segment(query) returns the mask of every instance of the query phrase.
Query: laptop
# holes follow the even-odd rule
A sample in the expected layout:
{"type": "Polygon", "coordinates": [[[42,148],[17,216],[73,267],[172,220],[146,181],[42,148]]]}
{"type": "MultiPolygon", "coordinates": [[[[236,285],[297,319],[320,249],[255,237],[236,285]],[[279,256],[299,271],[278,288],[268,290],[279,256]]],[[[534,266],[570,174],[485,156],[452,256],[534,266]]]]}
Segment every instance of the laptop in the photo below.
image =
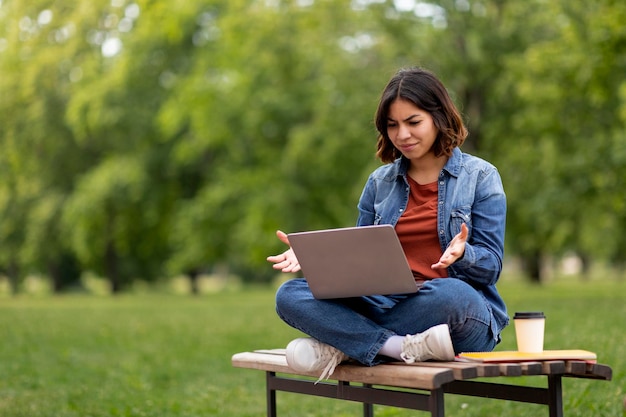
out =
{"type": "Polygon", "coordinates": [[[289,242],[299,261],[304,276],[315,298],[321,299],[413,293],[418,290],[411,270],[393,226],[389,225],[374,225],[302,232],[288,234],[289,242]]]}

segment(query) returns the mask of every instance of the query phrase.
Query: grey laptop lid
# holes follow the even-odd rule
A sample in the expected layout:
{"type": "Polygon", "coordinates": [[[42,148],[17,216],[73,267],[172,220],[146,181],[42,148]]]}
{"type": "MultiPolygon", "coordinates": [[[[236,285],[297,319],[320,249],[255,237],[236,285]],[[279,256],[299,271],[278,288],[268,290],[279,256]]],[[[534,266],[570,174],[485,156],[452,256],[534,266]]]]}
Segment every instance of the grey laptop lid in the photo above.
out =
{"type": "Polygon", "coordinates": [[[314,296],[319,299],[410,293],[417,291],[417,286],[393,226],[389,225],[376,225],[293,233],[288,234],[289,242],[298,259],[305,277],[314,296]]]}

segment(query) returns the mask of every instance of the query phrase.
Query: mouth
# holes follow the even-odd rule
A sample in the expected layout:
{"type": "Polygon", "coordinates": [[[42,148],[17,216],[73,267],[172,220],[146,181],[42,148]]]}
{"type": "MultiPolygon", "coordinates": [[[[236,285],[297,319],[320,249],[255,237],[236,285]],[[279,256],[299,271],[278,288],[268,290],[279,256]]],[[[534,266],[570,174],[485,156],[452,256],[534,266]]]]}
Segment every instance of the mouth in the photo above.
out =
{"type": "Polygon", "coordinates": [[[402,152],[408,152],[412,150],[416,147],[417,147],[418,143],[411,143],[413,144],[408,144],[400,145],[399,148],[402,152]]]}

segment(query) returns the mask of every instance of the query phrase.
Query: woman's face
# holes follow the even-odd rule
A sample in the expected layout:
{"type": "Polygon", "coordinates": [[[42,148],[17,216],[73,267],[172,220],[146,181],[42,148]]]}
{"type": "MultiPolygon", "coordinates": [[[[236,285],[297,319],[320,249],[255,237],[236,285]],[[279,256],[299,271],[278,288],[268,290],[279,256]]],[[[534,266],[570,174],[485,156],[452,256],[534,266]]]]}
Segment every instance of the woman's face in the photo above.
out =
{"type": "Polygon", "coordinates": [[[411,102],[401,99],[396,99],[390,106],[388,116],[387,129],[387,133],[393,145],[407,158],[413,162],[417,162],[425,157],[429,158],[434,156],[433,147],[438,134],[438,130],[435,126],[431,114],[418,107],[411,102]]]}

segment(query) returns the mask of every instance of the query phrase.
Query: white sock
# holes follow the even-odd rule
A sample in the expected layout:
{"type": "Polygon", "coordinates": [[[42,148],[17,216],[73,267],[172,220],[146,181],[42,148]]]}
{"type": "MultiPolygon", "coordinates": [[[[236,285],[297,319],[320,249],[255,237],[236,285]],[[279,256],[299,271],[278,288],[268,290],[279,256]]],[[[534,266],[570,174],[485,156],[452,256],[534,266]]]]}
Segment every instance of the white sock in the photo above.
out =
{"type": "Polygon", "coordinates": [[[394,335],[387,339],[387,340],[382,347],[378,353],[379,355],[383,355],[395,359],[402,360],[401,356],[402,350],[402,345],[404,338],[403,336],[394,335]]]}

